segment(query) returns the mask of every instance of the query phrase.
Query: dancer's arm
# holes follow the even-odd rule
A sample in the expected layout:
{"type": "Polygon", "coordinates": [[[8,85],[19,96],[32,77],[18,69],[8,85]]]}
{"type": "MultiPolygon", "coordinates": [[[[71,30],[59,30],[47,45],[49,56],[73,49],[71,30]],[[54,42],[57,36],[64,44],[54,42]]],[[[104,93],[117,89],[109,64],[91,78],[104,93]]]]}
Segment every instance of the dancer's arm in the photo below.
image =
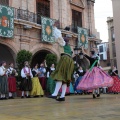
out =
{"type": "Polygon", "coordinates": [[[82,46],[82,51],[85,57],[89,60],[91,60],[91,59],[90,55],[89,57],[82,46]]]}

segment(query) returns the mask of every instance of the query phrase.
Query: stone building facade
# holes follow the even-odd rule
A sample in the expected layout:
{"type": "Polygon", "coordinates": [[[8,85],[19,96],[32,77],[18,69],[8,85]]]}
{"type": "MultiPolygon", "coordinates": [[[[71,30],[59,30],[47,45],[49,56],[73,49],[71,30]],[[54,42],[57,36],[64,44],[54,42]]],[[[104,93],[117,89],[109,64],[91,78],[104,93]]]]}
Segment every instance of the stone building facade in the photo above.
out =
{"type": "Polygon", "coordinates": [[[107,20],[108,25],[108,29],[109,41],[108,40],[109,44],[110,58],[111,65],[113,65],[117,66],[116,54],[116,50],[115,39],[114,26],[114,22],[113,17],[108,17],[107,20]]]}
{"type": "Polygon", "coordinates": [[[71,36],[70,40],[70,44],[72,49],[73,50],[76,45],[77,37],[76,29],[77,31],[77,26],[85,28],[87,28],[89,32],[89,47],[88,52],[91,48],[96,47],[96,46],[100,41],[96,36],[95,24],[94,19],[94,4],[95,4],[94,0],[0,0],[0,4],[10,6],[14,8],[14,27],[15,25],[14,32],[14,38],[11,39],[7,38],[0,37],[0,61],[5,60],[7,61],[7,63],[11,62],[15,63],[16,56],[18,52],[19,51],[23,49],[28,50],[33,53],[32,64],[33,64],[37,62],[38,63],[42,62],[47,54],[49,53],[53,53],[60,57],[60,54],[58,50],[58,43],[52,44],[45,43],[41,41],[41,24],[40,17],[41,15],[52,18],[53,19],[59,20],[59,28],[61,29],[63,36],[67,35],[71,36]],[[67,26],[71,27],[69,31],[68,31],[64,29],[67,26]]]}
{"type": "Polygon", "coordinates": [[[115,48],[116,54],[116,56],[117,66],[119,74],[120,74],[120,61],[119,63],[120,59],[120,21],[119,23],[120,16],[119,12],[120,6],[120,1],[118,0],[112,0],[113,8],[113,18],[114,28],[115,42],[116,50],[115,48]]]}

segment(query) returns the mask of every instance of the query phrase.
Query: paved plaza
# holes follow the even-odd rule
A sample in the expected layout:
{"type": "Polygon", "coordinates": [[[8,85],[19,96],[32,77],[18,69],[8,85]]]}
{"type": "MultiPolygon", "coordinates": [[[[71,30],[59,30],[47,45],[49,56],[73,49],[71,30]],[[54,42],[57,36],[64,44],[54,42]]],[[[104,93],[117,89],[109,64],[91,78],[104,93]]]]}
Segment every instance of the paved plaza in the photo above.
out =
{"type": "Polygon", "coordinates": [[[91,95],[75,95],[67,96],[65,102],[57,102],[56,100],[44,97],[42,98],[34,98],[26,99],[17,98],[13,100],[1,100],[0,103],[0,120],[120,120],[120,95],[113,95],[115,94],[108,95],[102,94],[100,99],[92,99],[91,95]]]}

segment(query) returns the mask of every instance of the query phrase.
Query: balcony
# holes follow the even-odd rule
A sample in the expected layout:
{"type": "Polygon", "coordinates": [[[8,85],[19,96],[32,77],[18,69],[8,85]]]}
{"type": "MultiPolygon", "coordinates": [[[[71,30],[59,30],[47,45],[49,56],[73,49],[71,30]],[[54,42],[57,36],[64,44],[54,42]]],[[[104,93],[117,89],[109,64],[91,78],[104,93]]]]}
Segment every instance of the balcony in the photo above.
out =
{"type": "Polygon", "coordinates": [[[38,13],[36,14],[27,10],[20,9],[14,8],[14,18],[23,20],[35,23],[40,24],[41,24],[41,17],[40,13],[38,13]]]}
{"type": "MultiPolygon", "coordinates": [[[[36,13],[31,12],[27,10],[20,9],[14,8],[14,18],[20,20],[24,20],[30,22],[34,24],[35,23],[39,25],[41,25],[41,16],[43,16],[39,13],[36,14],[36,13]]],[[[68,26],[70,27],[70,30],[69,31],[61,29],[62,31],[62,33],[71,35],[75,37],[77,37],[77,28],[76,28],[72,25],[68,26]]],[[[89,36],[89,40],[92,41],[98,41],[100,40],[96,39],[96,37],[93,37],[93,38],[89,36]]]]}

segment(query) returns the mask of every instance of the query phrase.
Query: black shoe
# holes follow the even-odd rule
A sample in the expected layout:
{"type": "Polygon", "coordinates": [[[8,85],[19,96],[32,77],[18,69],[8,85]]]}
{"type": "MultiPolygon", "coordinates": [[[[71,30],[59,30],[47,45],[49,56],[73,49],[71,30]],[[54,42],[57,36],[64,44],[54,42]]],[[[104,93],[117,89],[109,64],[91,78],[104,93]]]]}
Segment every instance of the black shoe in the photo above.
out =
{"type": "Polygon", "coordinates": [[[43,95],[40,96],[43,97],[43,95]]]}
{"type": "Polygon", "coordinates": [[[3,98],[0,98],[0,100],[3,100],[3,98]]]}
{"type": "Polygon", "coordinates": [[[94,94],[93,95],[93,99],[96,98],[94,94]]]}
{"type": "Polygon", "coordinates": [[[24,96],[21,96],[21,98],[24,98],[24,96]]]}
{"type": "Polygon", "coordinates": [[[97,94],[97,97],[100,97],[100,94],[97,94]]]}
{"type": "Polygon", "coordinates": [[[7,100],[9,98],[4,97],[3,100],[7,100]]]}
{"type": "Polygon", "coordinates": [[[47,97],[50,98],[56,99],[57,97],[58,96],[54,96],[51,95],[47,97]]]}
{"type": "Polygon", "coordinates": [[[61,98],[55,99],[58,101],[65,101],[65,97],[61,98]]]}
{"type": "Polygon", "coordinates": [[[40,95],[36,95],[35,97],[34,95],[34,98],[38,98],[39,96],[40,95]]]}

